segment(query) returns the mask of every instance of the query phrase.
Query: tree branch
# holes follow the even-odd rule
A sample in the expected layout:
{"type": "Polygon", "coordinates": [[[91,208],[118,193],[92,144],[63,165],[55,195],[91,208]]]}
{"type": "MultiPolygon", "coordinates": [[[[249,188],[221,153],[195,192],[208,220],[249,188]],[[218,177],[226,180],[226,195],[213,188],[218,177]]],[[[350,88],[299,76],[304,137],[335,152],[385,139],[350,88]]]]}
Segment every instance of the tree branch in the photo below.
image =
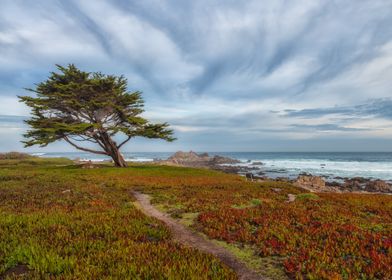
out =
{"type": "Polygon", "coordinates": [[[129,141],[132,137],[133,136],[128,136],[129,137],[117,146],[117,147],[119,150],[121,146],[122,146],[129,141]]]}
{"type": "Polygon", "coordinates": [[[87,148],[81,147],[72,142],[67,136],[64,136],[63,139],[71,145],[80,150],[93,153],[97,154],[106,155],[108,154],[106,152],[93,150],[87,148]]]}

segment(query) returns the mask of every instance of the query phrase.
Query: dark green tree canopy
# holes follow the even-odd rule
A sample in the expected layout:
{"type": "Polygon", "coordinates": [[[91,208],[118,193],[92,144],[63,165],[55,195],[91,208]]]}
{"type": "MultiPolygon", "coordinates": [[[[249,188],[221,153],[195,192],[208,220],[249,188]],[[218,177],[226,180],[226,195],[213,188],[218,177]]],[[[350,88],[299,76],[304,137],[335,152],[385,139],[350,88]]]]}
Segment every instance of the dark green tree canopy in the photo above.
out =
{"type": "Polygon", "coordinates": [[[52,72],[47,80],[38,84],[35,89],[26,89],[35,93],[37,97],[23,96],[18,98],[32,109],[32,118],[25,122],[32,128],[24,136],[28,139],[23,142],[26,147],[36,145],[45,146],[58,140],[64,140],[79,150],[111,156],[116,166],[127,166],[119,150],[127,142],[134,137],[139,136],[150,138],[159,138],[169,141],[174,141],[173,132],[168,127],[168,123],[153,124],[139,115],[143,112],[143,100],[140,92],[127,92],[127,79],[122,76],[105,75],[98,72],[92,73],[81,71],[72,64],[65,67],[57,65],[59,73],[52,72]],[[101,149],[96,150],[82,146],[80,142],[91,142],[101,149]],[[125,140],[118,144],[112,138],[119,133],[125,135],[125,140]]]}

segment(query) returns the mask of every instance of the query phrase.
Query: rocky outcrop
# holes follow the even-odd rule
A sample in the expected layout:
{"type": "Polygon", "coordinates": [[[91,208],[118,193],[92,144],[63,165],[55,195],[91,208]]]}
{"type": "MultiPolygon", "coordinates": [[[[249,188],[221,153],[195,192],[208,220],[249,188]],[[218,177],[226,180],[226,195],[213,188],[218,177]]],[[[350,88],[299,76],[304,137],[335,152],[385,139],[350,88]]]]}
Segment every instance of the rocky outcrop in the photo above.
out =
{"type": "Polygon", "coordinates": [[[167,161],[177,164],[184,165],[182,164],[201,162],[207,161],[210,159],[209,158],[208,154],[201,154],[199,155],[193,151],[187,152],[178,151],[173,155],[170,157],[169,157],[167,161]]]}
{"type": "Polygon", "coordinates": [[[240,163],[240,161],[227,157],[225,157],[217,155],[210,160],[212,164],[233,164],[240,163]]]}
{"type": "Polygon", "coordinates": [[[91,169],[96,168],[98,167],[94,165],[91,160],[88,161],[81,164],[81,168],[86,169],[91,169]]]}
{"type": "Polygon", "coordinates": [[[359,177],[355,177],[357,178],[346,179],[343,185],[342,184],[342,188],[351,191],[361,191],[372,192],[387,193],[391,193],[392,191],[392,185],[389,183],[385,181],[381,180],[372,180],[364,178],[359,177]]]}
{"type": "Polygon", "coordinates": [[[298,187],[301,187],[307,189],[311,191],[325,191],[326,187],[326,185],[324,179],[318,176],[306,175],[299,175],[295,183],[298,187]]]}
{"type": "Polygon", "coordinates": [[[386,181],[380,180],[373,180],[365,178],[360,177],[348,178],[339,178],[340,182],[335,181],[329,182],[324,181],[322,177],[317,176],[313,176],[308,174],[309,175],[300,175],[294,183],[297,186],[308,190],[312,192],[357,192],[388,193],[392,193],[392,185],[386,181]]]}
{"type": "Polygon", "coordinates": [[[318,176],[313,176],[309,174],[305,175],[299,175],[297,179],[294,183],[294,185],[298,187],[303,188],[312,192],[341,192],[340,188],[336,186],[332,186],[326,183],[326,182],[322,177],[318,176]]]}
{"type": "Polygon", "coordinates": [[[192,151],[186,152],[178,151],[166,160],[158,162],[164,164],[177,165],[191,167],[209,167],[213,168],[223,164],[232,164],[239,163],[240,161],[230,158],[216,155],[212,157],[206,153],[198,154],[192,151]]]}
{"type": "Polygon", "coordinates": [[[382,180],[373,180],[375,181],[371,181],[366,185],[365,190],[371,192],[377,192],[388,193],[392,192],[392,185],[382,180]]]}

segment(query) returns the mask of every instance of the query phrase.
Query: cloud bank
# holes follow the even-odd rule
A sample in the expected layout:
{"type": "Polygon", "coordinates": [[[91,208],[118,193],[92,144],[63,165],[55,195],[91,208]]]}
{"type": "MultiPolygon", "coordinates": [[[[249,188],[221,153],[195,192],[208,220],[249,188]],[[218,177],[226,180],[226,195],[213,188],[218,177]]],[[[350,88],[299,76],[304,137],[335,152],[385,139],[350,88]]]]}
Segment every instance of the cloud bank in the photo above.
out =
{"type": "Polygon", "coordinates": [[[267,1],[186,1],[130,0],[96,1],[2,0],[0,12],[0,114],[8,116],[0,119],[0,137],[14,140],[0,143],[3,150],[22,148],[18,142],[25,127],[20,123],[12,121],[13,116],[28,116],[28,110],[17,102],[16,95],[28,94],[22,90],[42,80],[54,69],[54,64],[74,63],[84,70],[125,75],[129,80],[130,90],[143,90],[146,101],[146,116],[156,120],[169,121],[173,126],[180,141],[169,144],[137,140],[125,148],[130,151],[143,149],[148,150],[196,149],[209,151],[319,150],[337,150],[343,147],[353,150],[392,150],[392,2],[387,0],[341,1],[289,1],[279,0],[267,1]]]}

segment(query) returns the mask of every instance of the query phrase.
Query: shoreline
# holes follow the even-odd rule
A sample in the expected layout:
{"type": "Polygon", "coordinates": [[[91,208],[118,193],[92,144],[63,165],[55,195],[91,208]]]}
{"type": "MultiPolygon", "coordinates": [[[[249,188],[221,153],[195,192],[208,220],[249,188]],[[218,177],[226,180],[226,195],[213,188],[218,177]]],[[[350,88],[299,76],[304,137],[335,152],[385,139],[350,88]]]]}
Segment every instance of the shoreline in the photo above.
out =
{"type": "MultiPolygon", "coordinates": [[[[158,164],[200,168],[207,168],[221,171],[226,173],[237,174],[256,181],[284,181],[292,183],[301,187],[310,191],[321,192],[348,193],[373,193],[388,194],[392,193],[392,180],[387,180],[373,177],[355,176],[349,176],[343,177],[338,174],[335,175],[330,173],[326,174],[312,173],[305,169],[303,170],[299,169],[295,172],[291,172],[284,167],[277,166],[272,169],[266,165],[263,161],[255,160],[240,160],[218,155],[211,156],[206,153],[199,154],[192,152],[178,152],[164,160],[155,158],[153,159],[145,157],[131,158],[126,158],[127,162],[145,164],[158,164]],[[307,179],[306,186],[300,186],[305,183],[298,183],[298,179],[305,176],[307,179]]],[[[77,164],[85,165],[85,168],[94,168],[91,166],[87,164],[95,165],[111,163],[111,159],[98,159],[76,158],[72,160],[77,164]]],[[[36,156],[45,158],[47,154],[43,153],[36,156]]]]}

